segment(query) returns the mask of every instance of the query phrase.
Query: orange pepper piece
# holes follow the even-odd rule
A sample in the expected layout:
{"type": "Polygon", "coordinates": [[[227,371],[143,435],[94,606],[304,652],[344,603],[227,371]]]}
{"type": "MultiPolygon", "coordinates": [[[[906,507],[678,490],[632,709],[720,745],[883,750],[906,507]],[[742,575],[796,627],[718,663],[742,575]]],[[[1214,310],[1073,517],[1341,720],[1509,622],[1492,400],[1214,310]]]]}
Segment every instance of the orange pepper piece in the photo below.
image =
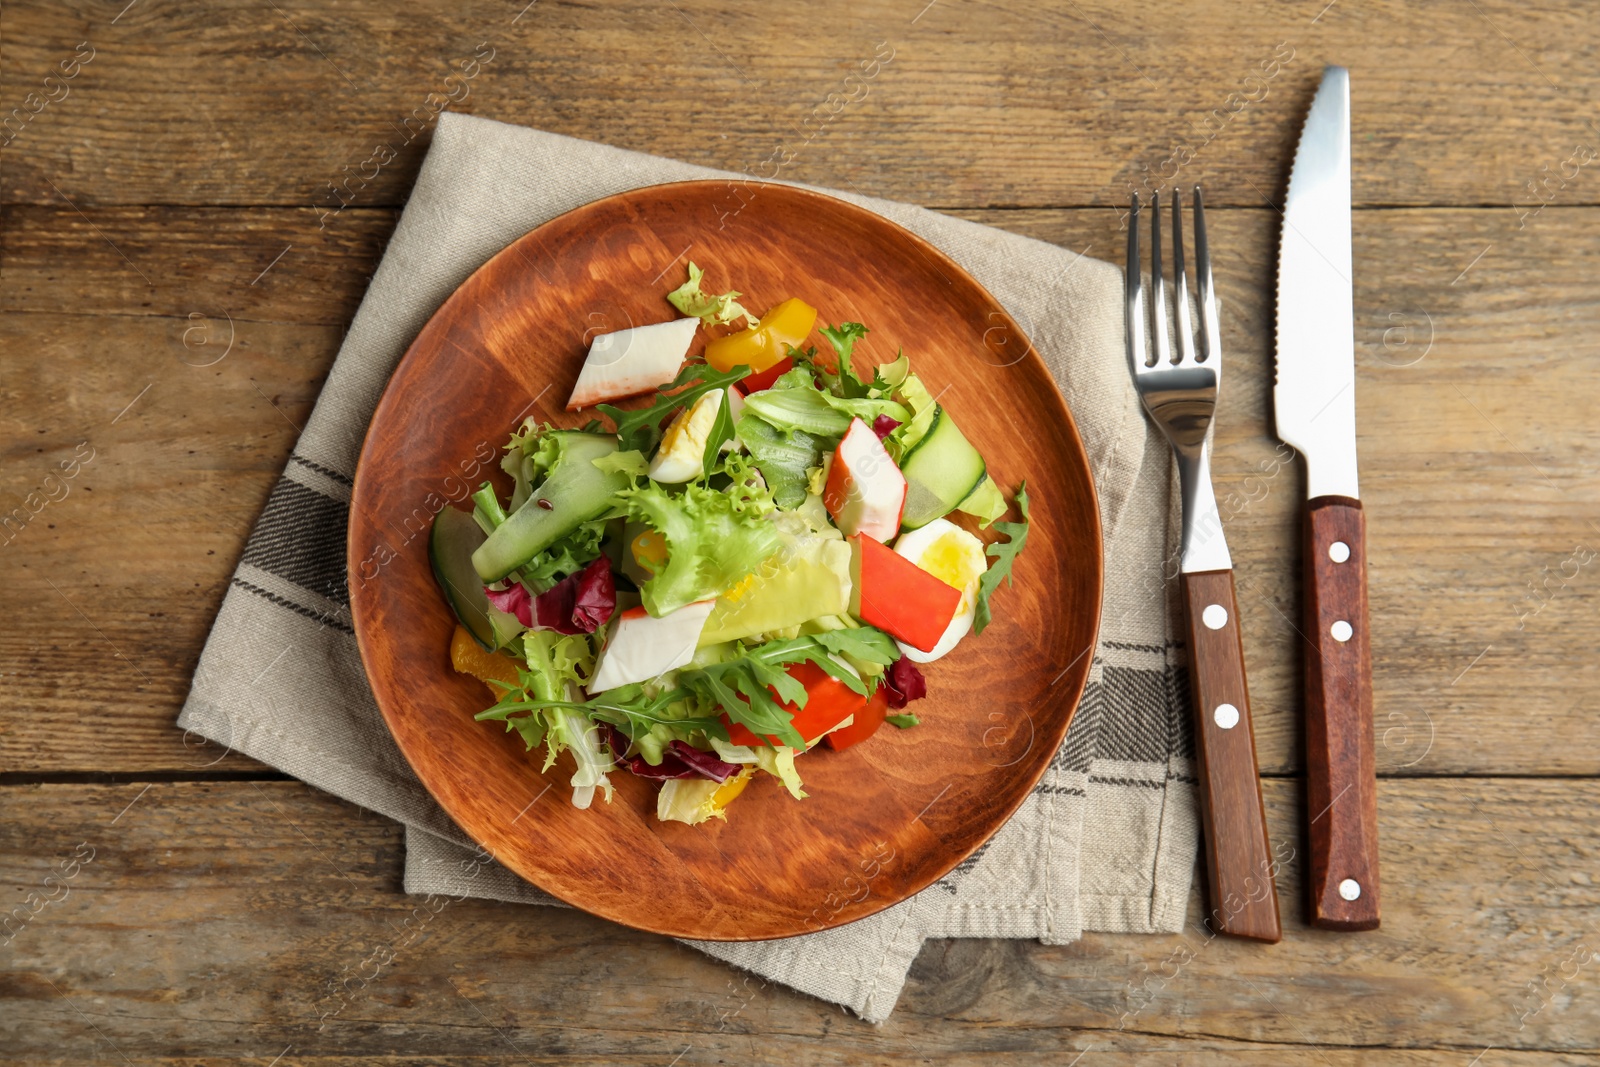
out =
{"type": "Polygon", "coordinates": [[[500,652],[487,652],[477,643],[466,629],[458,624],[452,636],[450,651],[452,666],[459,672],[478,678],[486,684],[497,701],[508,691],[500,686],[487,684],[492,680],[502,682],[509,687],[514,688],[520,685],[517,663],[509,656],[500,652]]]}

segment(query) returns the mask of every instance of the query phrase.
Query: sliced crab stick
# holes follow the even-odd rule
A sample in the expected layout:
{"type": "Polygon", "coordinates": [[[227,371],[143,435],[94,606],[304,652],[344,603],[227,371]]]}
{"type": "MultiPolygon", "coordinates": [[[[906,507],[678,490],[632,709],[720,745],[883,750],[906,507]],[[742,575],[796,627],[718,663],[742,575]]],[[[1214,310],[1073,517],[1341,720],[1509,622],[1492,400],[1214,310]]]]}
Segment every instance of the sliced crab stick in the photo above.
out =
{"type": "Polygon", "coordinates": [[[849,538],[852,551],[851,577],[852,581],[851,613],[867,624],[878,628],[922,652],[930,652],[936,647],[959,608],[963,591],[947,584],[870,536],[856,535],[849,538]]]}
{"type": "Polygon", "coordinates": [[[597,661],[593,679],[587,688],[593,694],[630,683],[646,681],[690,662],[694,655],[700,634],[715,602],[711,599],[689,604],[658,618],[649,615],[643,607],[631,607],[618,617],[597,661]]]}
{"type": "Polygon", "coordinates": [[[907,490],[907,482],[874,432],[859,418],[855,418],[835,451],[822,497],[826,508],[846,537],[862,534],[881,542],[892,541],[898,530],[907,490]]]}
{"type": "Polygon", "coordinates": [[[594,336],[584,364],[566,407],[574,410],[651,391],[673,380],[684,361],[699,322],[695,317],[667,321],[594,336]]]}

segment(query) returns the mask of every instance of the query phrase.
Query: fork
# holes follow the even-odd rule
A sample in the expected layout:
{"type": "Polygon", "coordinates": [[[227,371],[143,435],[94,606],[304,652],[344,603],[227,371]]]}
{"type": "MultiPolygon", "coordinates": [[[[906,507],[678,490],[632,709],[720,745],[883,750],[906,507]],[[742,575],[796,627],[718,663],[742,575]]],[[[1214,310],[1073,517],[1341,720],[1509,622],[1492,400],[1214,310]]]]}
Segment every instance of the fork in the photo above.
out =
{"type": "Polygon", "coordinates": [[[1126,318],[1130,371],[1143,407],[1171,444],[1178,467],[1183,500],[1181,569],[1196,733],[1202,821],[1205,835],[1211,930],[1270,943],[1282,938],[1274,876],[1278,866],[1269,845],[1255,751],[1232,566],[1214,496],[1210,468],[1214,411],[1222,377],[1220,331],[1200,189],[1194,188],[1195,263],[1201,324],[1198,354],[1191,322],[1184,258],[1181,201],[1174,189],[1172,208],[1173,284],[1178,353],[1173,355],[1167,318],[1167,291],[1162,265],[1159,193],[1151,196],[1151,251],[1153,359],[1146,349],[1145,298],[1139,243],[1140,198],[1134,194],[1127,243],[1126,318]]]}

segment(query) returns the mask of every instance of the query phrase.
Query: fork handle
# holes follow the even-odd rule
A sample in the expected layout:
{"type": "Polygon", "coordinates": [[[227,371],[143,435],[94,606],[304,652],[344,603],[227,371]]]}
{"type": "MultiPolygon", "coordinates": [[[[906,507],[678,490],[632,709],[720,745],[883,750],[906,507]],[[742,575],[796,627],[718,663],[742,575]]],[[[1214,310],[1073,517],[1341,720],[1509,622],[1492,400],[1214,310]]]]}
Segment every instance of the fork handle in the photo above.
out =
{"type": "Polygon", "coordinates": [[[1307,505],[1305,575],[1305,615],[1308,640],[1305,713],[1310,921],[1316,927],[1347,931],[1370,930],[1380,926],[1374,733],[1365,560],[1365,519],[1359,500],[1333,496],[1316,498],[1307,505]]]}
{"type": "Polygon", "coordinates": [[[1210,908],[1208,925],[1220,933],[1267,942],[1280,941],[1281,930],[1275,880],[1277,865],[1269,846],[1251,721],[1239,619],[1231,569],[1183,574],[1182,578],[1186,609],[1190,674],[1194,698],[1201,815],[1204,831],[1210,908]]]}

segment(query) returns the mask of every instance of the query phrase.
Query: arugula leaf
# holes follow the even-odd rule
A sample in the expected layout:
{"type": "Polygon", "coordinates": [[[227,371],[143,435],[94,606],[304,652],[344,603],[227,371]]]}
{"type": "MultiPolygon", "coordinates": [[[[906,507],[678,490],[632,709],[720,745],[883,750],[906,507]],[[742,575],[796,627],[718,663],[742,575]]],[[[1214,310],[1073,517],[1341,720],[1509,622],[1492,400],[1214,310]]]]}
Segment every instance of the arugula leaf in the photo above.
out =
{"type": "Polygon", "coordinates": [[[717,406],[717,411],[711,428],[707,436],[706,445],[702,459],[702,478],[709,478],[713,472],[719,468],[722,452],[722,446],[734,437],[734,428],[728,397],[724,394],[717,406]]]}
{"type": "MultiPolygon", "coordinates": [[[[730,720],[746,727],[760,737],[775,736],[791,747],[803,748],[805,743],[792,724],[790,713],[773,698],[769,685],[782,700],[803,708],[807,699],[803,685],[782,670],[783,666],[809,661],[848,684],[853,690],[866,696],[866,685],[835,659],[825,641],[843,633],[863,635],[847,640],[853,649],[894,648],[888,636],[868,626],[858,630],[838,631],[764,643],[731,660],[678,674],[679,685],[718,704],[730,720]]],[[[833,644],[843,647],[837,638],[833,644]]]]}
{"type": "Polygon", "coordinates": [[[683,315],[700,318],[705,325],[725,325],[742,316],[749,327],[753,328],[759,325],[759,320],[739,304],[736,299],[741,293],[732,291],[719,295],[707,294],[701,286],[704,273],[692,260],[688,265],[688,280],[666,297],[683,315]]]}
{"type": "Polygon", "coordinates": [[[855,343],[865,336],[869,331],[863,324],[856,322],[847,322],[837,326],[824,326],[818,330],[830,343],[838,356],[838,368],[832,384],[837,394],[846,399],[859,399],[869,396],[869,386],[855,375],[851,362],[851,354],[855,343]]]}
{"type": "Polygon", "coordinates": [[[727,387],[751,373],[743,364],[721,373],[701,362],[692,362],[685,365],[671,383],[662,387],[648,407],[625,411],[610,404],[597,404],[596,409],[610,419],[616,428],[622,450],[633,450],[645,453],[653,451],[663,435],[662,424],[673,414],[692,403],[702,395],[714,389],[727,387]]]}
{"type": "Polygon", "coordinates": [[[826,631],[812,635],[817,642],[831,652],[852,657],[870,663],[887,666],[900,658],[900,651],[892,639],[885,633],[871,626],[862,626],[826,631]]]}
{"type": "Polygon", "coordinates": [[[1024,483],[1020,484],[1016,496],[1016,502],[1022,517],[1021,522],[995,522],[995,529],[1008,537],[1009,541],[990,543],[985,553],[996,560],[980,577],[972,633],[981,633],[991,620],[989,598],[1004,580],[1012,584],[1011,571],[1013,563],[1023,550],[1029,530],[1028,501],[1024,483]]]}
{"type": "Polygon", "coordinates": [[[920,725],[920,719],[913,713],[888,714],[884,721],[901,729],[906,729],[920,725]]]}

